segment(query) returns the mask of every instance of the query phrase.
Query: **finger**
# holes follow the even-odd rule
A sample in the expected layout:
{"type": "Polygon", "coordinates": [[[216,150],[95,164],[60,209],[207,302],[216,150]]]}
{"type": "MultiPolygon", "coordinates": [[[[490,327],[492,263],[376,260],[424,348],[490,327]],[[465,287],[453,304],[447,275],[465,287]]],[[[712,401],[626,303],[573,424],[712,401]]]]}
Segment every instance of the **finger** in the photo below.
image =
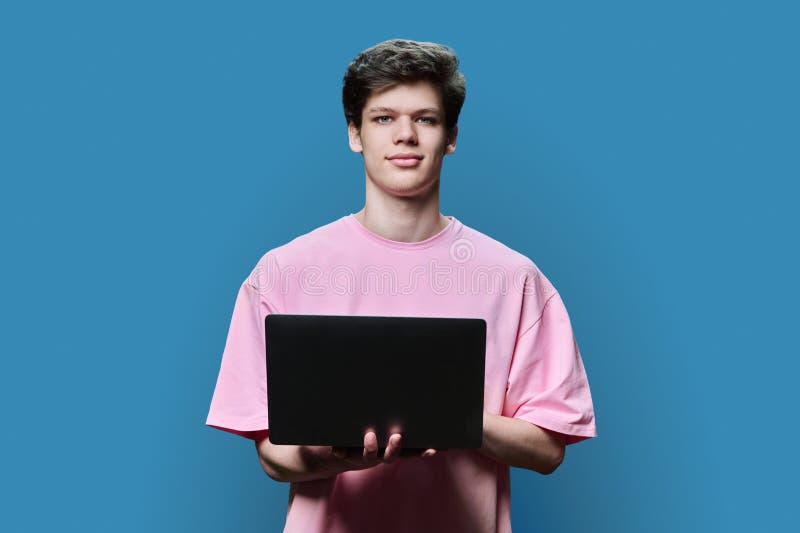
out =
{"type": "Polygon", "coordinates": [[[402,436],[399,434],[392,434],[389,439],[383,458],[384,462],[390,463],[396,459],[400,454],[402,443],[402,436]]]}
{"type": "Polygon", "coordinates": [[[374,431],[368,431],[364,437],[364,445],[363,458],[365,459],[372,460],[377,458],[378,446],[377,437],[374,431]]]}
{"type": "Polygon", "coordinates": [[[427,449],[422,453],[422,457],[424,458],[428,458],[433,456],[436,454],[436,450],[434,449],[427,449]]]}

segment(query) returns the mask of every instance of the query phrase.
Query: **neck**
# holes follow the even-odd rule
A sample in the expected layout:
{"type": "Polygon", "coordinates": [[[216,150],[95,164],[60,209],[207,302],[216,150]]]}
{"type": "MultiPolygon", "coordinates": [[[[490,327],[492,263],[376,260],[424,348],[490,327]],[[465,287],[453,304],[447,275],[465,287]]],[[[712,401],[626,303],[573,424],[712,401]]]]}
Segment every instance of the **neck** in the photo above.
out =
{"type": "Polygon", "coordinates": [[[370,231],[384,238],[400,242],[419,242],[438,234],[449,224],[450,220],[440,213],[438,180],[429,193],[421,196],[409,197],[392,196],[380,191],[367,178],[366,202],[362,210],[354,214],[357,220],[370,231]]]}

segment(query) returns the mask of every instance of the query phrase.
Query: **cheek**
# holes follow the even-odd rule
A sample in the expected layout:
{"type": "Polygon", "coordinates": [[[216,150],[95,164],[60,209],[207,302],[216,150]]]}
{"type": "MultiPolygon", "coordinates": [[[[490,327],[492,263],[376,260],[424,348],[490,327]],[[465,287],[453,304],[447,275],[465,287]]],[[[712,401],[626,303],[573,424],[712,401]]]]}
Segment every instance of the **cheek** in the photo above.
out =
{"type": "Polygon", "coordinates": [[[428,140],[428,144],[435,147],[434,150],[438,156],[444,152],[447,145],[447,139],[439,135],[434,135],[428,140]]]}

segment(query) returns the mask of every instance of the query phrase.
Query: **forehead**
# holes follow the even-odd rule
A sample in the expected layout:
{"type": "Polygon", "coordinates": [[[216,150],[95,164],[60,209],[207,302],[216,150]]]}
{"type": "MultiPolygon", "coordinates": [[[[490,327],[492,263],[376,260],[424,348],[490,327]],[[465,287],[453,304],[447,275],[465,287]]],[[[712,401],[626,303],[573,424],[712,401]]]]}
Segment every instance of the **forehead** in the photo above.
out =
{"type": "Polygon", "coordinates": [[[418,81],[411,83],[403,83],[379,89],[373,90],[365,102],[364,113],[384,111],[388,108],[401,112],[411,112],[423,109],[427,109],[441,111],[442,105],[441,96],[438,90],[430,81],[418,81]]]}

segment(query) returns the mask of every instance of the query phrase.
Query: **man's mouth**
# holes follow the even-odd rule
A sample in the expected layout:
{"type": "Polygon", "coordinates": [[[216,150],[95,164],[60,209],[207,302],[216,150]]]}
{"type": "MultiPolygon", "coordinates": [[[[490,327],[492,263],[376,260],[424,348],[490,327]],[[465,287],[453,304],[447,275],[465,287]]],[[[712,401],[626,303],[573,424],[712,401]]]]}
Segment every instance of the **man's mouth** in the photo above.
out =
{"type": "Polygon", "coordinates": [[[400,153],[392,155],[388,158],[393,165],[400,167],[413,167],[419,164],[423,157],[422,155],[411,153],[400,153]]]}

